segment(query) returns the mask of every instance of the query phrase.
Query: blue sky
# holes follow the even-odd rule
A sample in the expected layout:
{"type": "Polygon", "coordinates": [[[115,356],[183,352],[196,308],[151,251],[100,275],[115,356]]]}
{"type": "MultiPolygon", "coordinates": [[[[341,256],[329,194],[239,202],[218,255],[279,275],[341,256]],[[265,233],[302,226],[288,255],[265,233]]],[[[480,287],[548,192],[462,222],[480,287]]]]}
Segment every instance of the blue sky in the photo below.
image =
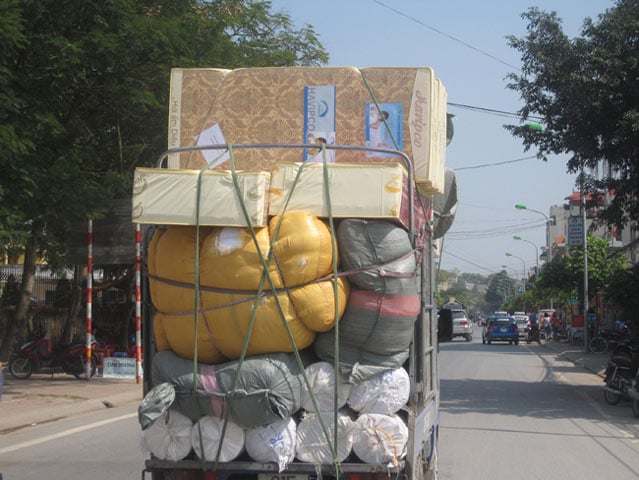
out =
{"type": "MultiPolygon", "coordinates": [[[[484,2],[463,0],[434,1],[428,0],[272,0],[273,10],[287,12],[297,27],[312,24],[330,55],[329,66],[431,66],[447,88],[448,102],[515,113],[522,105],[516,92],[506,89],[506,74],[517,71],[521,64],[518,52],[508,46],[505,37],[509,35],[524,36],[527,24],[520,15],[533,5],[545,11],[556,11],[563,22],[564,32],[571,38],[579,35],[585,17],[595,18],[613,5],[612,0],[489,0],[484,2]]],[[[510,136],[502,125],[517,122],[515,118],[488,114],[449,105],[448,112],[455,115],[455,137],[448,148],[446,164],[456,171],[460,199],[455,223],[444,239],[441,269],[490,275],[506,265],[511,276],[523,275],[521,259],[506,256],[505,251],[522,258],[527,267],[535,265],[536,250],[530,243],[514,240],[512,235],[518,235],[539,247],[545,244],[545,219],[542,215],[514,209],[514,204],[521,203],[548,214],[551,205],[561,205],[574,188],[574,176],[566,173],[566,157],[557,157],[546,163],[535,158],[518,161],[514,160],[534,156],[535,151],[524,152],[521,141],[510,136]]]]}

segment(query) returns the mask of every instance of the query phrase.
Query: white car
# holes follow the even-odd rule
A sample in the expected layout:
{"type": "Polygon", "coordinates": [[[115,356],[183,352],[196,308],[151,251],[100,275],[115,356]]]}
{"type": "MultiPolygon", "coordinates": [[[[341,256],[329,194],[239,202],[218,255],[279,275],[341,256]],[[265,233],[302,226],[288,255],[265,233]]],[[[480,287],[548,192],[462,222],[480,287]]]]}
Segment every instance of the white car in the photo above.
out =
{"type": "Polygon", "coordinates": [[[516,322],[518,329],[520,339],[521,338],[525,338],[526,336],[526,326],[528,322],[528,316],[524,314],[519,312],[515,312],[513,316],[516,322]]]}
{"type": "Polygon", "coordinates": [[[473,335],[473,323],[468,317],[464,310],[452,310],[453,334],[453,338],[458,337],[464,337],[468,343],[469,342],[472,341],[473,335]]]}

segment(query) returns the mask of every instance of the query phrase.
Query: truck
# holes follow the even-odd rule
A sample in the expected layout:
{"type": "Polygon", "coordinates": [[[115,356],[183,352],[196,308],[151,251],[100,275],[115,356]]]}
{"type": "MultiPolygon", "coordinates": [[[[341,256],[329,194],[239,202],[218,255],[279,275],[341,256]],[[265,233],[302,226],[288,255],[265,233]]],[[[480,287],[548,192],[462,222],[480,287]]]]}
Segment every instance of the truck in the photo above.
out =
{"type": "MultiPolygon", "coordinates": [[[[227,479],[311,480],[312,478],[377,479],[395,477],[419,480],[436,478],[440,401],[436,303],[434,298],[436,240],[434,234],[433,195],[444,196],[415,182],[414,160],[403,149],[320,142],[305,134],[305,143],[213,143],[171,147],[158,158],[155,168],[137,170],[134,181],[133,222],[144,225],[144,241],[141,243],[144,397],[138,413],[144,435],[171,415],[185,421],[188,440],[182,454],[175,456],[151,448],[141,476],[152,479],[227,479]],[[318,280],[295,280],[302,288],[319,281],[328,286],[326,303],[312,299],[313,319],[319,322],[321,308],[330,312],[310,338],[297,333],[289,318],[298,314],[295,293],[280,261],[294,242],[276,243],[289,215],[307,215],[308,198],[295,198],[295,192],[305,190],[299,195],[318,199],[321,205],[309,208],[330,234],[329,272],[318,280]],[[240,378],[242,369],[252,361],[279,362],[283,357],[295,371],[294,389],[302,398],[264,413],[269,419],[275,414],[293,428],[292,450],[284,461],[263,460],[246,446],[249,434],[272,425],[259,413],[260,403],[242,405],[252,394],[240,378]],[[388,305],[371,313],[371,323],[387,320],[372,335],[403,338],[406,346],[378,357],[376,350],[349,360],[349,325],[365,308],[354,299],[363,298],[379,306],[389,299],[415,298],[414,316],[388,312],[388,305]],[[385,409],[400,390],[407,396],[381,417],[400,420],[398,435],[381,424],[369,426],[373,431],[369,452],[385,451],[390,457],[377,461],[354,451],[351,443],[364,435],[361,429],[342,435],[341,420],[353,428],[359,418],[376,418],[352,399],[354,389],[363,385],[376,385],[367,392],[368,400],[381,400],[385,409]],[[243,150],[260,159],[265,151],[297,151],[306,160],[294,164],[278,164],[269,178],[264,195],[269,194],[267,212],[260,212],[262,202],[267,201],[245,184],[233,155],[243,150]],[[374,177],[400,171],[400,182],[385,193],[394,195],[403,207],[391,214],[375,215],[357,204],[349,189],[359,190],[339,178],[350,177],[350,182],[367,177],[364,189],[379,197],[374,177]],[[408,254],[389,254],[391,258],[351,258],[356,244],[369,233],[371,243],[399,231],[409,242],[408,254]],[[219,263],[206,264],[209,249],[219,249],[224,240],[236,245],[241,235],[253,256],[243,258],[241,266],[231,268],[226,262],[230,250],[215,254],[219,263]],[[190,228],[192,254],[174,254],[158,240],[168,236],[166,232],[190,228]],[[194,310],[167,314],[162,310],[172,294],[166,294],[165,285],[186,289],[194,310]],[[199,170],[167,168],[171,158],[213,151],[199,170]],[[159,266],[161,260],[187,270],[193,282],[167,280],[161,287],[167,268],[159,266]],[[235,281],[247,267],[259,272],[259,281],[249,288],[239,288],[235,281]],[[339,162],[340,153],[370,155],[384,163],[339,162]],[[220,313],[231,304],[245,304],[241,328],[227,324],[237,321],[238,309],[229,318],[220,313]],[[309,366],[327,366],[332,376],[314,385],[309,366]],[[215,199],[227,198],[230,191],[232,200],[212,212],[206,209],[215,199]],[[283,344],[279,326],[260,326],[273,313],[285,332],[283,344]],[[318,419],[315,432],[300,440],[300,429],[318,419]],[[214,439],[204,433],[204,418],[216,423],[214,439]],[[211,171],[210,166],[226,154],[227,170],[211,171]],[[395,386],[388,372],[407,374],[405,386],[399,379],[395,386]],[[234,208],[240,220],[218,220],[234,208]],[[225,344],[232,330],[243,330],[234,343],[225,344]],[[265,315],[258,310],[273,299],[276,305],[265,315]],[[258,237],[266,229],[272,237],[265,245],[258,237]],[[208,353],[208,340],[223,352],[208,353]],[[228,295],[223,306],[212,295],[228,295]],[[367,292],[359,281],[374,282],[367,292]],[[354,208],[363,208],[361,215],[348,213],[354,208]],[[395,285],[409,285],[409,291],[395,289],[395,285]],[[331,347],[323,350],[317,346],[322,341],[331,347]],[[225,459],[229,446],[236,452],[225,459]],[[194,263],[187,267],[180,255],[194,263]],[[321,408],[320,400],[335,408],[321,408]],[[215,387],[206,387],[211,378],[215,387]]],[[[175,425],[161,427],[158,442],[165,446],[174,440],[175,425]]],[[[282,430],[263,438],[267,447],[282,446],[282,430]]],[[[254,371],[252,380],[261,394],[266,388],[254,371]]],[[[372,245],[377,256],[387,245],[372,245]]],[[[304,220],[291,220],[295,232],[304,220]]],[[[270,390],[263,398],[277,394],[270,390]]]]}

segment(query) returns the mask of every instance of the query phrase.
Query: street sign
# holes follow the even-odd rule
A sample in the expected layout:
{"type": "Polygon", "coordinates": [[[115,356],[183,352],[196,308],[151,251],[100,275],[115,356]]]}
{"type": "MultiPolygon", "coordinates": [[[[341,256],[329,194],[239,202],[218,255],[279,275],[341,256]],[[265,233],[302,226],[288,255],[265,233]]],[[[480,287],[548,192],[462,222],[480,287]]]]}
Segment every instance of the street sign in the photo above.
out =
{"type": "Polygon", "coordinates": [[[578,216],[570,216],[567,223],[568,231],[568,242],[567,242],[569,246],[583,246],[583,236],[584,232],[583,227],[583,221],[582,217],[578,216]]]}

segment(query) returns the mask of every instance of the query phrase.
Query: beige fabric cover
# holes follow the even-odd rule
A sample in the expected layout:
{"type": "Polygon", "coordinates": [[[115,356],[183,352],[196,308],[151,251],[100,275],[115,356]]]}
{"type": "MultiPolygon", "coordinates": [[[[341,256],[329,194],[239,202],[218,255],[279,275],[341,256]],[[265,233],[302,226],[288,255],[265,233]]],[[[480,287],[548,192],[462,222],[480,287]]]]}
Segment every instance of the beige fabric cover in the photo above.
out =
{"type": "Polygon", "coordinates": [[[243,226],[267,226],[267,194],[271,175],[266,172],[237,172],[237,190],[230,172],[220,171],[205,171],[200,178],[200,172],[196,170],[175,170],[144,168],[136,168],[134,176],[134,183],[132,203],[132,222],[140,224],[243,226]],[[242,208],[243,203],[248,217],[248,224],[242,208]],[[198,198],[198,182],[200,187],[198,198]]]}
{"type": "MultiPolygon", "coordinates": [[[[438,155],[439,124],[445,125],[445,110],[436,107],[437,89],[433,70],[428,67],[374,67],[358,69],[354,67],[267,67],[238,69],[230,71],[202,70],[192,73],[184,69],[172,71],[170,131],[169,146],[194,146],[196,135],[218,124],[226,143],[237,144],[262,143],[296,144],[305,143],[305,105],[304,88],[310,86],[335,86],[335,143],[339,145],[364,146],[366,137],[366,104],[399,103],[403,107],[402,138],[403,150],[414,162],[417,181],[424,184],[427,191],[441,191],[443,178],[437,178],[438,172],[443,169],[444,158],[438,155]],[[199,81],[184,82],[189,74],[199,81]],[[204,89],[200,87],[208,81],[212,87],[204,89]],[[182,78],[181,88],[177,78],[182,78]]],[[[277,162],[296,162],[304,160],[303,149],[237,149],[234,157],[236,170],[269,171],[277,162]]],[[[190,152],[169,164],[174,168],[200,169],[206,162],[200,152],[190,152]]],[[[364,152],[336,151],[335,162],[371,162],[364,152]]],[[[378,158],[375,160],[396,162],[398,158],[378,158]]],[[[228,160],[217,168],[229,169],[228,160]]]]}

